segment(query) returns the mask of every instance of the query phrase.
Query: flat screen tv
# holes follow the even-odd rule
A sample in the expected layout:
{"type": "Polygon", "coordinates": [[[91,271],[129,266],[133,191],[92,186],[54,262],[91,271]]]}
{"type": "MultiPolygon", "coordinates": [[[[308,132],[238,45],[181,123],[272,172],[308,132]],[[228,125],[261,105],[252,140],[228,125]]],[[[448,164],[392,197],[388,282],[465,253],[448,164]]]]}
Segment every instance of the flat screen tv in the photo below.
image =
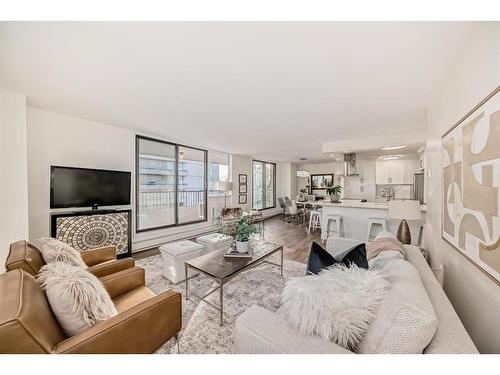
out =
{"type": "Polygon", "coordinates": [[[89,207],[126,205],[130,205],[131,176],[131,172],[80,168],[56,166],[51,166],[50,208],[89,207]]]}

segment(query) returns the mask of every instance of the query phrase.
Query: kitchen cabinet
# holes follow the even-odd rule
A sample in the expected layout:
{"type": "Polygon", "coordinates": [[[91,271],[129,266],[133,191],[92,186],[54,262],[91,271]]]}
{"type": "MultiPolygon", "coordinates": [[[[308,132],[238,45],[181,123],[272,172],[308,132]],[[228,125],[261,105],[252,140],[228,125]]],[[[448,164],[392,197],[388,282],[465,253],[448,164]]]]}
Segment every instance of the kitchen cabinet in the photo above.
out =
{"type": "Polygon", "coordinates": [[[409,159],[405,160],[401,159],[395,159],[397,160],[376,161],[376,184],[413,184],[413,174],[418,171],[418,159],[409,159]]]}
{"type": "Polygon", "coordinates": [[[390,168],[388,162],[389,161],[377,161],[376,164],[376,184],[389,184],[390,182],[390,168]]]}
{"type": "Polygon", "coordinates": [[[413,184],[413,178],[415,173],[419,172],[420,168],[419,167],[419,160],[417,159],[409,159],[404,161],[405,165],[404,182],[404,184],[413,184]]]}
{"type": "Polygon", "coordinates": [[[404,184],[405,170],[405,161],[403,160],[398,159],[396,160],[390,160],[389,162],[390,178],[390,184],[404,184]]]}

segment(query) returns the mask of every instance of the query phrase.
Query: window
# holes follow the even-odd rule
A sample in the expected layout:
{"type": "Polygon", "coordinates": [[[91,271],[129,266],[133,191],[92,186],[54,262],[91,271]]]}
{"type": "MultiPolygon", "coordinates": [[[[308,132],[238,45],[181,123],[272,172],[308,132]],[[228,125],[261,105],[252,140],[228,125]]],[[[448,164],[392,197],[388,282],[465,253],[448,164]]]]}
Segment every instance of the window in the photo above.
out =
{"type": "Polygon", "coordinates": [[[140,232],[207,220],[207,151],[144,137],[136,136],[136,231],[140,232]]]}
{"type": "Polygon", "coordinates": [[[276,187],[276,180],[275,176],[276,168],[276,164],[254,160],[252,170],[252,209],[257,210],[266,209],[275,207],[276,187]]]}
{"type": "Polygon", "coordinates": [[[225,182],[229,181],[229,154],[213,151],[209,151],[208,178],[208,190],[209,196],[223,196],[224,194],[225,182]]]}

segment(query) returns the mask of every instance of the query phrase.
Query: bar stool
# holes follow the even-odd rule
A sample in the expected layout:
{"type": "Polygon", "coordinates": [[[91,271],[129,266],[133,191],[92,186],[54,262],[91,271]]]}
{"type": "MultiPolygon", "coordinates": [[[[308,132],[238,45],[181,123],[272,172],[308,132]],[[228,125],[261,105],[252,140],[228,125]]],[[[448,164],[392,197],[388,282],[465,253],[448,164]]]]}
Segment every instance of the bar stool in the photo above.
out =
{"type": "Polygon", "coordinates": [[[310,210],[309,226],[308,229],[308,233],[310,233],[312,227],[313,231],[321,226],[321,211],[320,209],[310,210]]]}
{"type": "Polygon", "coordinates": [[[325,219],[325,224],[326,222],[325,228],[326,234],[326,238],[330,237],[330,221],[334,221],[335,225],[335,229],[337,234],[337,236],[342,238],[344,237],[343,224],[343,216],[330,214],[325,219]]]}
{"type": "Polygon", "coordinates": [[[387,230],[386,219],[384,218],[369,218],[367,224],[367,241],[371,241],[370,240],[375,238],[375,236],[372,236],[372,230],[374,226],[376,226],[380,225],[381,227],[381,231],[385,231],[387,230]]]}

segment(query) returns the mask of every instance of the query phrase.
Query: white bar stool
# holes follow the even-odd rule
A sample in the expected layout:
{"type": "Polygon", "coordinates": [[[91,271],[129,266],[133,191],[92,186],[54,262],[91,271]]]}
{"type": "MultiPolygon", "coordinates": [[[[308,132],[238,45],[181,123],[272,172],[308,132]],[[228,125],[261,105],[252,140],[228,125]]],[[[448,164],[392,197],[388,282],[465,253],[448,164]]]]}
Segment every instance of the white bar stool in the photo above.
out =
{"type": "Polygon", "coordinates": [[[310,233],[311,229],[316,230],[314,229],[320,228],[321,224],[321,210],[319,209],[315,209],[317,210],[311,210],[310,213],[310,218],[309,222],[308,233],[310,233]]]}
{"type": "Polygon", "coordinates": [[[325,224],[325,226],[326,238],[330,237],[330,221],[333,221],[335,224],[335,229],[338,237],[342,238],[344,237],[343,224],[343,216],[339,215],[335,215],[329,214],[325,219],[326,226],[325,224]]]}
{"type": "Polygon", "coordinates": [[[371,241],[370,240],[375,238],[376,234],[372,237],[372,231],[374,226],[376,226],[380,225],[381,227],[381,231],[386,231],[387,229],[386,219],[384,218],[369,218],[367,224],[367,241],[371,241]]]}

